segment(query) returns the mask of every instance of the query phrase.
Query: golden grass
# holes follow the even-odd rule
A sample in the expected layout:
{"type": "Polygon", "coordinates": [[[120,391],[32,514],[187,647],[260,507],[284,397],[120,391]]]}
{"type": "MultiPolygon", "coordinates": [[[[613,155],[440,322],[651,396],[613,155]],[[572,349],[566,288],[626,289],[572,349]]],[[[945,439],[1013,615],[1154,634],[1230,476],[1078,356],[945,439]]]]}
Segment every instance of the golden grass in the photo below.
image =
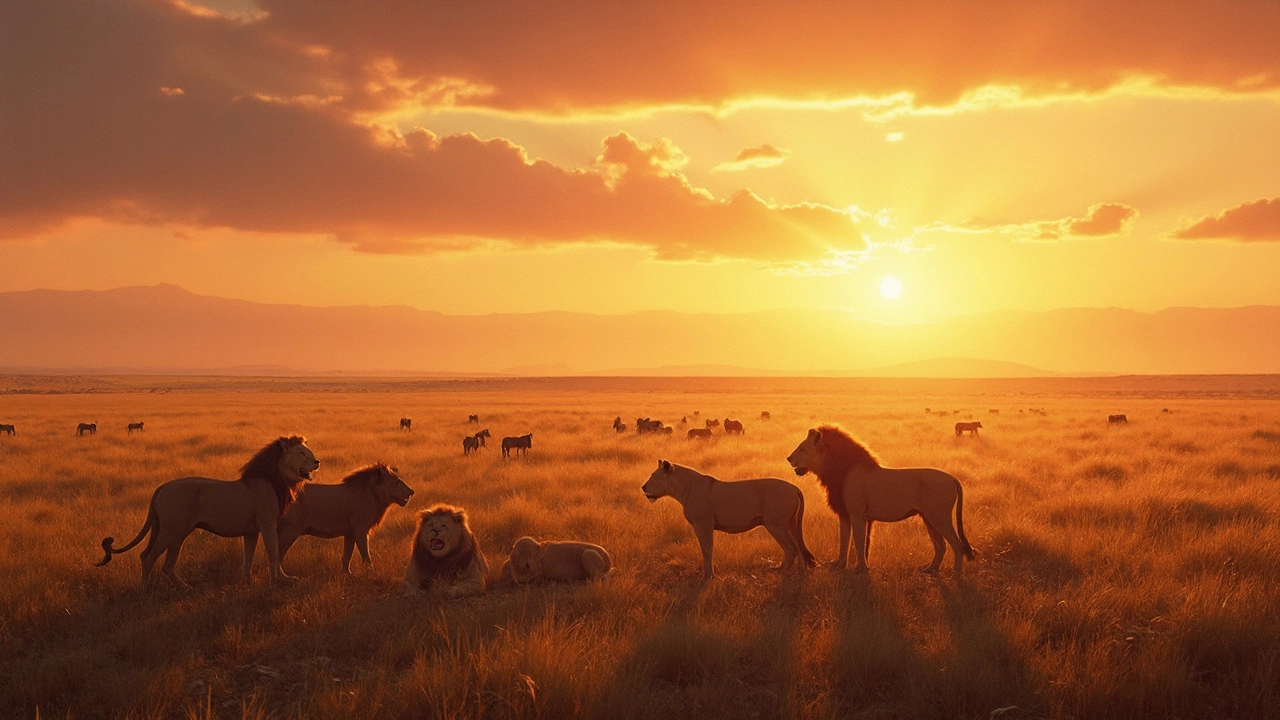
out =
{"type": "Polygon", "coordinates": [[[128,384],[100,394],[0,394],[0,422],[17,424],[18,436],[0,436],[0,519],[6,527],[0,565],[0,715],[21,717],[237,718],[602,717],[984,718],[994,709],[1016,704],[1018,718],[1270,717],[1280,695],[1280,407],[1273,399],[1092,396],[1046,384],[1032,397],[994,383],[885,386],[883,392],[809,390],[801,383],[767,380],[673,392],[656,383],[477,384],[459,392],[360,392],[384,384],[329,383],[301,392],[216,383],[165,394],[127,392],[128,384]],[[979,555],[962,582],[915,572],[932,554],[920,520],[877,525],[866,578],[820,568],[801,578],[772,571],[782,552],[764,530],[716,538],[716,580],[702,586],[698,546],[674,501],[647,502],[638,489],[661,457],[723,477],[786,476],[806,493],[805,540],[821,561],[835,557],[837,523],[814,480],[792,475],[784,459],[813,424],[840,422],[891,464],[941,466],[965,483],[965,529],[979,555]],[[154,486],[187,473],[229,478],[266,439],[303,433],[323,463],[316,479],[334,483],[351,469],[381,459],[395,466],[417,492],[407,510],[393,507],[371,541],[372,573],[356,558],[354,579],[339,576],[341,542],[302,537],[285,562],[302,581],[284,588],[267,583],[261,545],[254,584],[237,583],[240,542],[195,532],[178,568],[198,588],[189,593],[139,585],[138,548],[95,569],[104,535],[127,541],[140,527],[154,486]],[[501,588],[472,600],[398,597],[416,511],[438,501],[464,506],[495,570],[519,535],[598,542],[612,553],[619,571],[604,584],[501,588]],[[746,435],[693,444],[681,438],[613,434],[612,418],[656,417],[672,424],[695,412],[744,420],[746,435]],[[494,433],[489,449],[465,458],[460,444],[472,412],[494,433]],[[529,456],[504,463],[497,446],[501,437],[534,432],[529,456]],[[951,425],[971,415],[985,424],[980,438],[955,438],[951,425]],[[98,436],[75,438],[76,422],[97,420],[98,436]],[[923,414],[926,407],[963,410],[951,419],[923,414]],[[1107,426],[1107,413],[1127,412],[1129,426],[1107,426]],[[125,424],[140,419],[147,431],[126,435],[125,424]],[[413,417],[413,432],[398,431],[401,416],[413,417]]]}

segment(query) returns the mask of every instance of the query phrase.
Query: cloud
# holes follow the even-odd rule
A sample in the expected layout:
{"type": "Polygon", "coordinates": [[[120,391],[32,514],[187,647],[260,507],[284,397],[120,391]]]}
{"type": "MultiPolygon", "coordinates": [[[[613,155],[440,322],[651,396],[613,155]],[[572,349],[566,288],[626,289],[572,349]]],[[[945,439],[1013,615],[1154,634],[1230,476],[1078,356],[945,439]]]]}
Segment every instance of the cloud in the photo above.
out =
{"type": "Polygon", "coordinates": [[[935,225],[917,229],[921,231],[935,231],[971,234],[978,233],[995,233],[1013,236],[1029,241],[1055,241],[1073,238],[1083,238],[1113,236],[1125,233],[1140,214],[1136,209],[1121,203],[1100,203],[1089,207],[1082,217],[1068,217],[1055,220],[1033,221],[1018,223],[995,223],[972,221],[959,226],[935,225]]]}
{"type": "MultiPolygon", "coordinates": [[[[354,78],[375,61],[392,57],[408,92],[397,101],[412,101],[412,86],[454,77],[488,92],[452,99],[460,104],[552,114],[594,109],[618,110],[673,104],[716,106],[760,98],[824,100],[909,94],[918,105],[947,105],[990,88],[1015,88],[1028,95],[1102,91],[1139,80],[1164,87],[1210,88],[1235,93],[1267,93],[1280,89],[1280,43],[1275,43],[1280,4],[1250,0],[1191,2],[1087,0],[1051,4],[998,0],[975,3],[902,3],[895,0],[837,3],[812,0],[787,4],[785,11],[765,0],[689,4],[670,0],[620,6],[614,3],[558,2],[518,4],[385,0],[372,7],[365,3],[316,3],[312,0],[263,0],[262,31],[298,44],[333,48],[354,78]]],[[[348,92],[353,103],[379,99],[348,92]]]]}
{"type": "Polygon", "coordinates": [[[1268,242],[1280,241],[1280,198],[1250,201],[1222,211],[1215,216],[1207,216],[1191,223],[1171,234],[1176,238],[1191,240],[1216,239],[1228,239],[1247,242],[1259,241],[1268,242]]]}
{"type": "Polygon", "coordinates": [[[791,155],[788,151],[766,144],[757,147],[747,148],[740,151],[734,160],[721,163],[712,169],[716,171],[725,172],[738,172],[753,168],[762,169],[774,167],[783,163],[791,155]]]}

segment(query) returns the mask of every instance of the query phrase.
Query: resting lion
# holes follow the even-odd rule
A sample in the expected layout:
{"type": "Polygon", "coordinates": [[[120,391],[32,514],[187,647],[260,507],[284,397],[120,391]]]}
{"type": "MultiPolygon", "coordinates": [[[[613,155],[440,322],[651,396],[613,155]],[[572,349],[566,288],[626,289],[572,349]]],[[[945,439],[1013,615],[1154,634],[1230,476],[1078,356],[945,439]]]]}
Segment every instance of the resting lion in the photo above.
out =
{"type": "Polygon", "coordinates": [[[344,537],[342,572],[349,575],[353,549],[358,548],[365,565],[372,568],[368,547],[368,536],[381,522],[392,503],[404,507],[415,492],[398,476],[396,469],[379,462],[351,473],[338,484],[304,484],[279,526],[280,557],[282,561],[293,543],[303,534],[326,538],[344,537]]]}
{"type": "Polygon", "coordinates": [[[551,581],[601,580],[612,572],[613,563],[610,554],[602,547],[591,543],[564,541],[539,541],[527,536],[518,539],[514,544],[509,558],[503,565],[500,575],[505,580],[519,584],[542,580],[551,581]]]}
{"type": "Polygon", "coordinates": [[[964,557],[973,558],[975,554],[964,534],[962,517],[963,493],[959,481],[950,474],[931,468],[884,468],[867,449],[838,427],[825,426],[810,430],[806,438],[787,459],[799,477],[813,471],[826,491],[829,505],[840,518],[840,541],[837,567],[847,568],[850,534],[858,556],[855,571],[865,572],[867,546],[871,521],[894,522],[918,515],[922,517],[935,551],[934,560],[920,569],[936,573],[944,555],[946,544],[950,544],[955,557],[954,570],[957,576],[961,574],[964,557]],[[956,523],[952,528],[951,512],[954,505],[956,523]]]}
{"type": "Polygon", "coordinates": [[[193,530],[200,527],[221,537],[244,537],[243,576],[248,579],[259,534],[263,539],[268,555],[272,580],[293,580],[281,570],[277,524],[294,500],[297,489],[320,465],[301,436],[281,437],[266,445],[243,466],[238,481],[226,481],[200,477],[184,477],[164,483],[153,493],[144,527],[130,543],[119,549],[113,548],[113,538],[107,537],[101,542],[106,556],[97,566],[107,565],[113,555],[128,551],[150,533],[150,540],[141,555],[143,581],[147,581],[160,554],[168,553],[161,571],[176,585],[186,587],[174,570],[183,544],[193,530]]]}
{"type": "Polygon", "coordinates": [[[414,539],[412,554],[404,579],[404,595],[415,596],[434,586],[441,586],[445,594],[451,597],[482,594],[485,589],[485,575],[488,570],[488,564],[478,545],[474,534],[469,527],[465,510],[447,505],[435,505],[422,512],[414,539]]]}
{"type": "Polygon", "coordinates": [[[784,550],[783,570],[790,570],[799,556],[809,568],[816,564],[804,542],[802,528],[804,509],[804,498],[799,488],[783,479],[769,478],[725,482],[686,467],[659,460],[657,467],[641,490],[652,503],[664,496],[672,496],[683,506],[685,518],[692,526],[702,548],[704,580],[713,576],[712,561],[714,531],[741,533],[763,525],[784,550]]]}

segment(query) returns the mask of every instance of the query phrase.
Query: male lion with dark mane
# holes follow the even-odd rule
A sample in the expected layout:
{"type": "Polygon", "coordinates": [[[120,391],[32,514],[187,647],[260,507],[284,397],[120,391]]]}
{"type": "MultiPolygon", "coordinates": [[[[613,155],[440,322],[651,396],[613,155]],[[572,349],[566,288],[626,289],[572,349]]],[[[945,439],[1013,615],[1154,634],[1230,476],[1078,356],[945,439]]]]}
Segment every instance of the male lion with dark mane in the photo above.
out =
{"type": "Polygon", "coordinates": [[[665,496],[671,496],[682,505],[685,517],[692,527],[702,548],[704,581],[713,577],[712,561],[714,532],[742,533],[763,525],[784,550],[784,557],[780,570],[789,571],[799,557],[809,568],[816,564],[803,539],[804,496],[797,486],[782,479],[764,478],[725,482],[687,467],[660,460],[657,467],[642,488],[644,494],[652,503],[665,496]]]}
{"type": "Polygon", "coordinates": [[[174,570],[183,544],[192,531],[199,528],[223,537],[244,537],[243,577],[248,580],[258,537],[261,533],[267,551],[272,580],[294,580],[281,570],[277,527],[281,517],[293,502],[298,488],[320,464],[301,436],[282,436],[266,445],[243,466],[239,480],[226,481],[200,477],[184,477],[164,483],[153,493],[144,527],[132,541],[119,549],[113,548],[113,537],[107,537],[101,542],[106,555],[96,566],[106,565],[113,555],[128,551],[150,533],[150,538],[141,555],[143,581],[147,581],[160,554],[168,553],[161,570],[176,586],[187,587],[174,570]]]}
{"type": "Polygon", "coordinates": [[[296,500],[279,524],[279,542],[281,563],[294,542],[302,535],[330,538],[344,537],[342,572],[349,575],[353,550],[358,548],[366,566],[372,568],[368,547],[368,536],[382,521],[391,504],[406,505],[414,492],[398,475],[396,469],[379,462],[352,472],[337,485],[308,483],[302,486],[296,500]]]}
{"type": "Polygon", "coordinates": [[[950,474],[931,468],[886,468],[862,445],[835,425],[810,430],[806,438],[787,459],[799,477],[813,471],[827,493],[828,503],[840,518],[840,541],[837,568],[847,567],[851,532],[858,559],[854,571],[867,571],[866,555],[872,521],[895,522],[918,514],[922,517],[935,551],[934,559],[921,569],[927,572],[936,572],[944,556],[946,544],[950,544],[955,558],[954,573],[960,576],[964,557],[973,558],[975,554],[964,534],[962,517],[963,493],[959,481],[950,474]],[[953,529],[950,516],[954,505],[956,521],[953,529]]]}
{"type": "Polygon", "coordinates": [[[465,511],[456,507],[440,504],[422,511],[414,538],[412,554],[404,579],[404,594],[410,596],[418,595],[434,586],[439,586],[448,597],[483,594],[488,564],[469,526],[465,511]]]}

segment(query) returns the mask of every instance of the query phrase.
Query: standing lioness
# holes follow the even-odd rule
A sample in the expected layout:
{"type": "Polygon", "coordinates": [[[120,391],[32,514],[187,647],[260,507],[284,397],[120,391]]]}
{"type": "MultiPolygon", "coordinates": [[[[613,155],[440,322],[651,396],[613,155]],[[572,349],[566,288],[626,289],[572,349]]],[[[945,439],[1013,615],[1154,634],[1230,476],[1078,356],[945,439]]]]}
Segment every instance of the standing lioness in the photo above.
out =
{"type": "Polygon", "coordinates": [[[783,570],[791,570],[797,557],[803,558],[804,565],[815,566],[815,560],[805,545],[802,530],[804,498],[798,487],[782,479],[767,478],[725,482],[686,467],[659,460],[657,467],[641,490],[652,503],[664,496],[672,496],[683,506],[685,518],[693,528],[703,551],[703,579],[709,579],[713,576],[712,560],[714,531],[741,533],[763,525],[784,550],[783,570]]]}

